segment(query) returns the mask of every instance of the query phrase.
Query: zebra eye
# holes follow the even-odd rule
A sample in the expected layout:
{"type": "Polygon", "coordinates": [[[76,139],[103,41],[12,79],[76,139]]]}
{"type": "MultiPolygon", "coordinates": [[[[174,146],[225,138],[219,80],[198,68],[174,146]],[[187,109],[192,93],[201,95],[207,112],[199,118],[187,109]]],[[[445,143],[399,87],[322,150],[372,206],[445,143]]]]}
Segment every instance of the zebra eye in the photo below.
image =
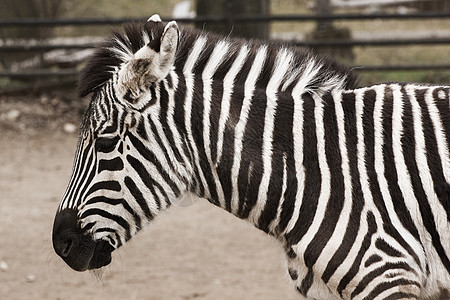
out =
{"type": "Polygon", "coordinates": [[[96,150],[102,152],[106,152],[104,153],[110,152],[114,150],[120,138],[117,136],[113,137],[100,137],[96,140],[95,147],[96,150]]]}

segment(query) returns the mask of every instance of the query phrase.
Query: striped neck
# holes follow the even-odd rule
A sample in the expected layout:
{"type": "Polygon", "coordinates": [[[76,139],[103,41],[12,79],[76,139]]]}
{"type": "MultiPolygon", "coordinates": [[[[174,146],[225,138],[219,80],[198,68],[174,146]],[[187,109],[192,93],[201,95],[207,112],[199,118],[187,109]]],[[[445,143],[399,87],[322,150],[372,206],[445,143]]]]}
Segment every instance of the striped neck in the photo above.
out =
{"type": "MultiPolygon", "coordinates": [[[[293,132],[302,129],[293,125],[295,106],[301,102],[302,94],[323,94],[333,89],[342,89],[353,84],[353,78],[341,70],[310,54],[290,48],[256,42],[246,43],[238,39],[218,39],[215,35],[186,31],[181,36],[181,43],[174,69],[161,85],[168,88],[167,96],[173,89],[174,106],[169,108],[186,151],[186,157],[191,157],[192,177],[190,191],[241,218],[248,220],[263,231],[275,234],[284,230],[289,225],[279,221],[285,191],[295,186],[294,149],[293,132]]],[[[165,105],[164,92],[161,96],[161,105],[165,105]]]]}

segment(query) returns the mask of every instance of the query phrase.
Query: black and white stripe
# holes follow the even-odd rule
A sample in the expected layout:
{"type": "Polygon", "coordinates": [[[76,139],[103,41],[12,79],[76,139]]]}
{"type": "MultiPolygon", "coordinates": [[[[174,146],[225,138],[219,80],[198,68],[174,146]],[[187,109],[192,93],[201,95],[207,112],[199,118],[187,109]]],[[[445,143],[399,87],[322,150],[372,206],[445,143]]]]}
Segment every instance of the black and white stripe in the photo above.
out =
{"type": "Polygon", "coordinates": [[[117,249],[157,215],[187,194],[192,193],[248,221],[279,240],[286,249],[289,273],[298,291],[308,297],[319,299],[416,299],[448,294],[450,283],[450,108],[450,87],[393,83],[357,88],[352,74],[334,63],[290,47],[222,37],[190,29],[181,29],[152,18],[148,23],[127,25],[124,34],[115,34],[114,38],[101,46],[86,68],[80,84],[80,95],[94,94],[81,134],[72,177],[59,209],[76,209],[80,217],[81,229],[92,234],[94,240],[104,239],[117,249]],[[154,81],[138,77],[164,75],[164,68],[150,76],[147,68],[158,68],[157,61],[172,44],[164,40],[164,36],[176,36],[173,64],[164,76],[154,81]],[[124,75],[137,80],[122,85],[124,75]],[[137,81],[145,83],[134,87],[137,81]]]}

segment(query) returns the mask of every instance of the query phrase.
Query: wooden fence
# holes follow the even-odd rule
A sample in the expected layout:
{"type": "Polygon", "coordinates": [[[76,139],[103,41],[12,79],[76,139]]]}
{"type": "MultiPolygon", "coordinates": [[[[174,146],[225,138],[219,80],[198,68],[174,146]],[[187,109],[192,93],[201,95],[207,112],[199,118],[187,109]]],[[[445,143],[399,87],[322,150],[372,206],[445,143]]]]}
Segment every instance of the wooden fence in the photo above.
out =
{"type": "MultiPolygon", "coordinates": [[[[203,23],[224,22],[230,25],[246,22],[300,22],[341,21],[401,20],[421,20],[425,22],[429,20],[450,20],[450,12],[433,12],[431,13],[396,14],[344,14],[322,15],[280,15],[258,16],[235,16],[231,15],[174,19],[180,23],[203,23]]],[[[450,37],[431,37],[426,38],[384,39],[366,39],[362,40],[352,39],[338,40],[340,39],[311,41],[291,41],[291,44],[303,47],[371,47],[428,45],[444,45],[448,50],[447,63],[435,64],[381,65],[353,66],[357,70],[363,71],[424,70],[450,70],[450,37]]],[[[38,26],[53,27],[106,26],[117,25],[132,21],[145,21],[140,18],[93,18],[89,19],[55,19],[51,20],[39,19],[0,20],[0,30],[17,27],[34,27],[38,26]]],[[[81,50],[93,48],[95,43],[58,43],[38,42],[30,43],[0,43],[0,53],[37,52],[42,52],[61,49],[68,50],[81,50]]],[[[77,68],[54,70],[43,69],[33,70],[0,70],[0,77],[7,77],[12,79],[61,77],[73,77],[77,75],[77,68]]],[[[163,18],[164,21],[172,18],[163,18]]]]}

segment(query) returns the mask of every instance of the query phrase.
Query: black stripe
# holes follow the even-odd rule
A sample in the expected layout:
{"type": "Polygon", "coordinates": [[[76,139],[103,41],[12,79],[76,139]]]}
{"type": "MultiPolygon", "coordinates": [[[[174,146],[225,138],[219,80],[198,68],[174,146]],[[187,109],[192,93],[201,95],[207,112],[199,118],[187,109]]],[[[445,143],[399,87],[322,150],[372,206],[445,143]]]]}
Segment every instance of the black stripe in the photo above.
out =
{"type": "Polygon", "coordinates": [[[124,166],[124,165],[121,158],[120,157],[116,157],[116,158],[108,160],[106,159],[101,159],[98,164],[98,173],[102,173],[101,172],[106,170],[109,171],[119,171],[123,170],[124,166]]]}
{"type": "Polygon", "coordinates": [[[416,294],[408,293],[398,292],[396,292],[384,298],[384,300],[390,300],[407,299],[416,299],[417,297],[417,295],[416,294]]]}
{"type": "Polygon", "coordinates": [[[371,255],[366,261],[365,260],[364,267],[367,268],[371,265],[378,262],[382,261],[382,260],[381,256],[380,256],[376,254],[373,254],[375,255],[371,255]]]}
{"type": "Polygon", "coordinates": [[[421,243],[421,239],[417,228],[405,203],[405,200],[398,184],[399,180],[395,165],[394,155],[392,146],[394,142],[392,139],[392,127],[393,117],[392,113],[393,109],[393,100],[394,102],[392,91],[390,88],[385,88],[384,101],[382,111],[383,121],[382,119],[383,137],[383,157],[385,169],[384,176],[386,179],[388,186],[389,192],[393,201],[395,212],[402,224],[404,228],[406,228],[419,243],[421,243]]]}
{"type": "MultiPolygon", "coordinates": [[[[169,95],[167,91],[163,82],[161,82],[160,87],[160,105],[159,120],[161,124],[164,134],[168,141],[168,146],[172,148],[177,162],[182,162],[181,155],[175,145],[173,134],[168,124],[168,113],[169,95]]],[[[160,147],[163,149],[165,147],[160,147]]]]}
{"type": "Polygon", "coordinates": [[[449,145],[450,143],[450,106],[449,108],[450,102],[449,104],[450,98],[450,88],[436,88],[433,92],[433,96],[434,102],[439,112],[443,127],[446,139],[446,144],[449,145]],[[440,93],[444,94],[445,95],[445,99],[438,98],[440,93]]]}
{"type": "Polygon", "coordinates": [[[93,209],[89,209],[84,212],[79,219],[83,219],[89,216],[94,215],[98,215],[104,218],[106,218],[114,222],[115,222],[125,229],[125,240],[128,241],[131,237],[130,231],[130,227],[127,221],[120,216],[112,214],[106,211],[100,209],[94,208],[93,209]]]}
{"type": "MultiPolygon", "coordinates": [[[[205,147],[203,137],[203,132],[206,128],[203,128],[203,113],[204,109],[203,96],[203,82],[200,80],[194,82],[195,83],[193,95],[193,99],[191,113],[191,128],[194,141],[195,145],[198,149],[199,163],[209,190],[208,201],[218,206],[220,206],[218,199],[217,188],[211,169],[211,167],[204,151],[205,147]]],[[[202,62],[198,67],[202,70],[205,62],[202,62]]]]}
{"type": "Polygon", "coordinates": [[[217,173],[223,189],[225,201],[225,205],[224,209],[231,213],[232,182],[231,173],[234,161],[235,141],[234,130],[237,124],[242,106],[244,97],[244,89],[240,86],[234,86],[233,93],[230,98],[230,103],[229,114],[226,125],[224,128],[223,137],[222,155],[219,163],[217,166],[217,173]]]}
{"type": "Polygon", "coordinates": [[[145,125],[145,118],[141,115],[138,121],[138,123],[136,131],[140,138],[144,140],[148,140],[148,136],[147,131],[145,125]]]}
{"type": "Polygon", "coordinates": [[[303,296],[307,297],[307,294],[314,281],[314,274],[313,270],[310,269],[304,279],[303,279],[301,284],[299,288],[298,286],[297,289],[303,296]]]}
{"type": "Polygon", "coordinates": [[[311,269],[314,265],[331,237],[338,221],[344,204],[344,180],[342,172],[342,160],[338,145],[339,145],[339,136],[335,111],[334,102],[331,94],[327,94],[322,97],[325,146],[325,153],[330,175],[330,187],[331,189],[324,217],[318,230],[309,244],[305,251],[304,257],[306,266],[311,269]]]}
{"type": "MultiPolygon", "coordinates": [[[[225,200],[225,209],[230,212],[231,210],[232,185],[231,172],[234,160],[235,128],[239,120],[243,103],[245,92],[243,83],[247,77],[253,61],[248,57],[243,66],[239,71],[235,78],[235,85],[233,86],[233,90],[230,97],[230,104],[227,122],[225,128],[224,126],[223,139],[222,156],[217,168],[218,175],[223,189],[225,200]]],[[[238,182],[239,196],[244,192],[238,182]]]]}
{"type": "Polygon", "coordinates": [[[175,104],[174,109],[174,113],[173,118],[177,128],[184,142],[183,145],[183,151],[189,155],[190,161],[192,164],[193,172],[193,176],[191,184],[191,191],[201,197],[205,196],[205,191],[199,176],[199,170],[194,162],[192,145],[188,141],[188,136],[186,126],[185,110],[184,105],[185,105],[186,85],[185,79],[183,73],[180,71],[177,72],[178,78],[178,82],[174,97],[175,104]]]}
{"type": "Polygon", "coordinates": [[[89,190],[87,194],[88,195],[89,195],[99,190],[105,190],[114,191],[118,192],[121,191],[121,185],[116,181],[98,181],[100,182],[96,182],[89,190]]]}
{"type": "Polygon", "coordinates": [[[211,158],[213,163],[217,163],[217,151],[218,129],[221,110],[221,106],[223,94],[223,81],[213,81],[211,85],[212,94],[211,99],[211,108],[209,117],[210,121],[210,133],[209,131],[210,142],[211,158]]]}
{"type": "Polygon", "coordinates": [[[342,107],[344,114],[344,118],[346,141],[347,153],[349,161],[350,173],[352,180],[352,199],[346,199],[346,201],[352,201],[352,206],[348,224],[341,243],[327,265],[325,270],[322,275],[322,279],[326,284],[339,266],[343,263],[355,241],[360,228],[361,218],[361,213],[364,206],[364,200],[361,188],[360,177],[357,159],[357,134],[355,108],[355,94],[352,92],[342,94],[342,107]]]}
{"type": "MultiPolygon", "coordinates": [[[[161,138],[157,130],[156,126],[149,115],[148,119],[151,129],[152,135],[152,139],[157,142],[164,155],[166,161],[170,168],[171,172],[176,173],[177,173],[175,165],[178,162],[175,162],[170,158],[165,144],[163,143],[161,138]]],[[[174,148],[176,147],[170,147],[174,145],[169,143],[168,147],[174,148]]],[[[185,182],[188,180],[184,180],[185,182]]]]}
{"type": "Polygon", "coordinates": [[[172,90],[174,87],[172,76],[172,75],[171,71],[165,79],[167,83],[168,89],[172,90]]]}
{"type": "Polygon", "coordinates": [[[129,177],[125,177],[124,182],[126,186],[130,192],[143,211],[147,220],[152,220],[153,216],[147,203],[142,193],[138,188],[134,181],[129,177]]]}
{"type": "MultiPolygon", "coordinates": [[[[405,200],[398,184],[399,181],[395,164],[393,149],[393,145],[399,141],[392,141],[393,128],[392,130],[393,114],[393,101],[401,101],[401,99],[394,100],[392,88],[386,87],[384,96],[383,111],[382,109],[383,120],[382,124],[383,130],[383,156],[385,168],[384,175],[388,184],[388,188],[392,198],[396,214],[406,229],[421,243],[421,241],[418,230],[405,204],[405,200]]],[[[421,266],[420,260],[412,247],[405,241],[403,237],[392,224],[383,199],[379,190],[378,181],[376,181],[371,186],[372,193],[374,194],[374,201],[381,214],[383,221],[383,227],[386,233],[395,239],[414,259],[419,266],[421,266]]],[[[367,165],[368,170],[374,170],[374,161],[371,165],[367,165]]]]}
{"type": "MultiPolygon", "coordinates": [[[[433,125],[425,100],[425,96],[426,90],[418,90],[416,93],[417,100],[422,110],[422,121],[425,140],[425,144],[427,155],[427,160],[429,168],[433,181],[434,190],[446,212],[447,216],[447,221],[450,222],[450,207],[449,203],[450,199],[450,186],[448,185],[444,176],[444,172],[438,150],[436,137],[434,132],[433,125]]],[[[444,121],[443,124],[449,124],[444,120],[450,120],[450,119],[440,119],[444,121]]],[[[447,102],[447,112],[450,111],[447,102]]],[[[449,141],[447,139],[447,146],[449,145],[449,141]]],[[[444,101],[435,101],[438,103],[444,101]]]]}
{"type": "MultiPolygon", "coordinates": [[[[379,295],[385,291],[390,289],[394,287],[400,287],[403,285],[407,286],[408,285],[415,285],[419,287],[420,289],[420,284],[417,282],[405,279],[397,279],[399,280],[389,281],[383,282],[376,286],[364,299],[364,300],[368,300],[375,299],[379,295]]],[[[417,298],[419,296],[415,294],[413,298],[417,298]]]]}
{"type": "Polygon", "coordinates": [[[91,222],[87,224],[82,228],[83,231],[86,232],[90,230],[96,223],[95,222],[91,222]]]}
{"type": "MultiPolygon", "coordinates": [[[[370,283],[374,280],[381,277],[389,271],[396,270],[403,270],[409,272],[416,273],[407,263],[403,262],[397,262],[395,263],[386,263],[382,266],[372,271],[363,277],[351,294],[351,298],[353,299],[367,288],[371,286],[370,283]]],[[[419,283],[414,283],[416,284],[420,287],[419,283]]],[[[403,283],[399,282],[399,286],[403,283]]],[[[371,292],[375,292],[376,288],[371,292]]],[[[374,298],[369,298],[372,299],[374,298]]]]}
{"type": "MultiPolygon", "coordinates": [[[[79,149],[79,153],[76,159],[75,166],[76,166],[73,171],[73,176],[68,188],[70,191],[67,198],[70,199],[74,199],[75,194],[78,190],[80,185],[80,181],[82,181],[84,177],[79,173],[83,171],[83,166],[89,167],[86,161],[89,154],[93,146],[92,137],[87,140],[80,140],[79,149]],[[87,145],[84,144],[87,142],[87,145]]],[[[92,159],[92,154],[91,157],[92,159]]]]}
{"type": "Polygon", "coordinates": [[[384,240],[380,238],[378,238],[375,243],[375,245],[378,249],[382,251],[386,254],[393,257],[403,257],[404,255],[399,251],[392,246],[390,245],[384,240]]]}
{"type": "MultiPolygon", "coordinates": [[[[443,177],[444,172],[438,151],[437,142],[433,127],[431,118],[428,109],[423,101],[418,101],[422,109],[422,121],[425,139],[425,145],[427,153],[427,158],[430,172],[432,176],[436,193],[441,195],[440,201],[447,201],[450,188],[443,177]],[[447,193],[441,191],[445,189],[447,193]]],[[[424,200],[427,199],[422,186],[415,183],[415,191],[419,192],[422,195],[419,199],[419,206],[423,222],[432,239],[432,243],[442,262],[448,273],[450,273],[450,260],[445,251],[440,240],[441,238],[436,226],[429,202],[424,200]]],[[[450,207],[447,202],[441,203],[447,209],[447,219],[449,219],[450,207]]]]}
{"type": "Polygon", "coordinates": [[[177,198],[180,194],[180,191],[176,184],[170,179],[170,177],[157,158],[153,152],[147,148],[145,146],[140,140],[130,133],[128,131],[126,135],[134,147],[143,157],[151,163],[157,168],[158,172],[163,178],[165,182],[169,185],[172,191],[177,198]]]}
{"type": "Polygon", "coordinates": [[[268,228],[270,224],[276,217],[281,198],[283,197],[282,193],[284,169],[283,156],[290,152],[291,156],[294,152],[293,139],[292,133],[294,105],[292,97],[285,97],[284,94],[279,94],[277,110],[275,114],[274,123],[272,149],[272,170],[267,197],[266,204],[260,216],[258,228],[268,233],[268,228]]]}
{"type": "Polygon", "coordinates": [[[284,200],[281,211],[280,216],[280,221],[277,229],[280,233],[285,231],[288,224],[294,212],[298,183],[296,179],[295,163],[294,152],[288,152],[286,160],[287,172],[286,177],[287,175],[287,183],[286,190],[283,196],[284,200]]]}
{"type": "Polygon", "coordinates": [[[339,283],[337,290],[342,298],[342,292],[359,271],[361,264],[361,262],[365,254],[370,247],[372,242],[372,237],[377,231],[377,226],[376,222],[375,217],[370,210],[367,214],[367,223],[368,227],[367,232],[361,245],[357,255],[352,265],[346,274],[342,278],[339,283]]]}
{"type": "Polygon", "coordinates": [[[321,178],[318,160],[316,129],[314,111],[315,106],[314,101],[310,95],[305,94],[302,96],[303,100],[304,121],[303,128],[303,136],[304,154],[303,163],[305,170],[305,176],[303,198],[298,219],[292,230],[286,235],[286,238],[288,245],[293,245],[298,243],[306,233],[313,221],[316,211],[318,200],[320,195],[321,183],[319,179],[321,178]]]}
{"type": "Polygon", "coordinates": [[[119,121],[118,122],[119,126],[119,130],[120,134],[123,134],[125,130],[125,119],[126,115],[125,113],[121,113],[119,117],[119,121]]]}
{"type": "MultiPolygon", "coordinates": [[[[256,89],[254,93],[249,112],[242,145],[243,149],[241,159],[241,168],[244,161],[244,168],[239,171],[239,179],[243,176],[248,177],[245,181],[249,182],[246,193],[240,197],[238,215],[242,218],[246,219],[249,215],[251,210],[257,202],[260,184],[262,179],[263,172],[262,151],[262,146],[264,130],[264,119],[267,102],[266,94],[264,90],[258,90],[256,89]]],[[[238,186],[242,186],[239,182],[238,186]]]]}
{"type": "Polygon", "coordinates": [[[114,205],[114,206],[118,205],[122,205],[123,206],[125,210],[127,210],[129,214],[133,216],[135,224],[138,229],[141,228],[141,219],[139,215],[134,211],[126,200],[122,198],[116,199],[108,198],[104,196],[97,196],[86,201],[86,205],[89,205],[97,203],[105,203],[109,205],[114,205]]]}
{"type": "Polygon", "coordinates": [[[101,227],[103,228],[99,228],[95,231],[96,233],[101,232],[107,232],[114,233],[115,231],[114,229],[105,227],[101,227]]]}
{"type": "Polygon", "coordinates": [[[76,186],[78,187],[78,200],[76,204],[77,207],[80,203],[81,203],[83,194],[85,193],[89,185],[92,181],[96,174],[96,168],[95,159],[93,155],[90,155],[88,160],[85,165],[86,169],[84,173],[80,174],[80,185],[76,186]],[[87,178],[84,185],[81,185],[81,181],[82,181],[86,180],[84,179],[87,178]],[[93,165],[92,169],[89,167],[93,165]]]}
{"type": "Polygon", "coordinates": [[[167,204],[171,203],[170,202],[169,196],[167,194],[164,189],[158,182],[153,179],[146,169],[142,162],[135,158],[129,155],[127,155],[127,160],[133,168],[134,169],[135,169],[139,176],[146,186],[150,191],[155,199],[158,209],[162,208],[161,207],[161,201],[158,196],[158,195],[155,190],[155,186],[163,196],[166,203],[167,204]]]}
{"type": "Polygon", "coordinates": [[[118,114],[117,109],[114,109],[112,112],[112,117],[110,118],[111,122],[111,124],[105,128],[102,132],[104,134],[113,133],[117,133],[118,125],[118,114]]]}

